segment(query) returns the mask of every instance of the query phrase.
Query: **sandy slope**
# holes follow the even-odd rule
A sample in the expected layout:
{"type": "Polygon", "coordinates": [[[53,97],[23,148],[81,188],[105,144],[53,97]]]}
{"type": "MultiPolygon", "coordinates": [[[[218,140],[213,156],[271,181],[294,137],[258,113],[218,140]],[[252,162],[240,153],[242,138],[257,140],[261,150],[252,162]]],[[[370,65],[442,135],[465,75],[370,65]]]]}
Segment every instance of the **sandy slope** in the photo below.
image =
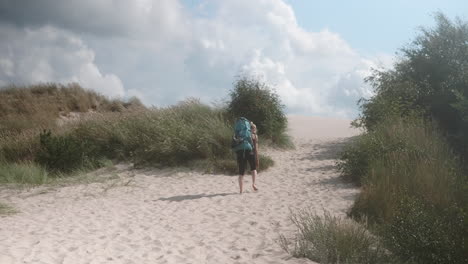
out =
{"type": "MultiPolygon", "coordinates": [[[[279,233],[291,235],[294,228],[289,219],[290,211],[310,206],[320,212],[325,209],[342,216],[354,199],[357,189],[341,182],[333,165],[336,154],[342,145],[343,139],[358,132],[348,128],[349,121],[295,116],[290,118],[290,127],[297,149],[288,151],[267,151],[277,163],[275,167],[259,175],[258,182],[259,192],[253,192],[249,187],[243,195],[238,194],[237,177],[218,175],[204,175],[183,169],[139,171],[122,168],[114,172],[119,177],[105,182],[58,188],[40,188],[20,191],[0,190],[0,199],[14,206],[21,213],[0,218],[0,264],[15,263],[313,263],[309,260],[290,258],[276,243],[279,233]]],[[[250,177],[246,177],[246,186],[250,187],[250,177]]]]}

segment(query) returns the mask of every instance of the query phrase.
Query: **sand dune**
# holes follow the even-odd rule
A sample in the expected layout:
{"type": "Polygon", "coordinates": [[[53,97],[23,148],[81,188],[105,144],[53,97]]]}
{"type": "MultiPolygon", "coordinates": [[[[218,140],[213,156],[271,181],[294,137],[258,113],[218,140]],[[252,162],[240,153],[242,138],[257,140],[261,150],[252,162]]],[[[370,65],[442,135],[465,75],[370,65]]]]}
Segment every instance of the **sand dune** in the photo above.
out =
{"type": "MultiPolygon", "coordinates": [[[[238,194],[237,177],[196,173],[186,169],[134,170],[121,166],[114,172],[114,178],[105,182],[62,187],[45,187],[19,191],[1,189],[0,199],[14,206],[20,213],[0,218],[0,264],[15,263],[181,263],[314,263],[308,260],[292,258],[281,249],[276,241],[280,234],[292,234],[294,227],[289,218],[291,210],[309,207],[321,212],[325,209],[336,215],[343,215],[352,203],[358,190],[340,181],[334,166],[336,155],[346,138],[358,132],[349,128],[349,121],[293,116],[288,119],[297,149],[288,151],[266,150],[277,164],[259,175],[257,184],[260,190],[254,193],[249,187],[243,195],[238,194]]],[[[250,177],[245,177],[245,186],[250,187],[250,177]]]]}

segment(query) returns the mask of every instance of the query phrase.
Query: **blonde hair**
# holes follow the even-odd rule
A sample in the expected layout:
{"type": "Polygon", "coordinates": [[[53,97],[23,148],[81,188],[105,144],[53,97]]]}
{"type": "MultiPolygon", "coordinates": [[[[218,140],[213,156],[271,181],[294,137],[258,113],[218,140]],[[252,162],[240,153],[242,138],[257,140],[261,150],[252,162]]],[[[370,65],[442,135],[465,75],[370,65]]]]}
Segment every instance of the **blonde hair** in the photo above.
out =
{"type": "Polygon", "coordinates": [[[250,122],[251,128],[252,133],[256,133],[255,134],[257,133],[257,129],[256,125],[252,122],[250,122]]]}

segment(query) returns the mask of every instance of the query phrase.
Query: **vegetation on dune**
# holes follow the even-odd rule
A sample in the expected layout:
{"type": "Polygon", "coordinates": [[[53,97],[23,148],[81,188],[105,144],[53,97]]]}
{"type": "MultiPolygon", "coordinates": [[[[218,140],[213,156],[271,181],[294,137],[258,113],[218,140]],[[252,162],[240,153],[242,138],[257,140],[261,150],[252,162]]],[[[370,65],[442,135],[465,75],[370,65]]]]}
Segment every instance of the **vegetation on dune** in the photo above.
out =
{"type": "Polygon", "coordinates": [[[353,124],[365,129],[366,133],[353,138],[342,153],[338,165],[343,176],[361,186],[361,191],[350,212],[350,217],[363,221],[370,231],[355,223],[338,219],[327,214],[320,217],[309,212],[293,214],[293,221],[298,228],[298,235],[290,241],[282,237],[281,243],[285,249],[295,256],[304,257],[324,263],[468,263],[468,182],[466,162],[468,155],[468,98],[468,24],[458,19],[453,22],[438,12],[436,16],[436,26],[432,29],[422,29],[420,34],[412,44],[402,49],[402,55],[391,70],[374,71],[367,80],[375,89],[375,95],[369,99],[360,99],[362,114],[353,124]]]}
{"type": "Polygon", "coordinates": [[[61,116],[65,116],[71,112],[78,112],[85,113],[90,111],[103,112],[120,112],[131,109],[144,109],[143,104],[136,98],[132,98],[127,101],[117,100],[118,99],[111,100],[95,92],[81,88],[78,84],[61,85],[53,83],[28,86],[10,86],[0,89],[0,134],[22,133],[30,129],[53,128],[57,126],[56,120],[61,116]]]}
{"type": "Polygon", "coordinates": [[[391,116],[405,116],[417,114],[426,119],[433,119],[439,126],[454,148],[463,155],[467,156],[468,132],[468,80],[468,23],[457,19],[453,22],[439,12],[436,16],[436,27],[431,29],[422,29],[420,35],[408,46],[403,48],[400,60],[394,64],[394,69],[378,71],[368,78],[368,82],[375,88],[376,96],[361,102],[362,114],[356,123],[370,131],[381,122],[391,116]]]}
{"type": "Polygon", "coordinates": [[[32,162],[26,162],[22,163],[0,163],[0,184],[15,184],[17,183],[27,185],[38,185],[46,183],[48,179],[48,173],[45,168],[32,162]]]}
{"type": "MultiPolygon", "coordinates": [[[[214,108],[204,104],[196,99],[190,99],[166,108],[146,108],[135,98],[125,101],[108,99],[94,92],[83,89],[77,85],[42,84],[25,87],[7,87],[0,90],[0,174],[0,183],[41,184],[53,178],[74,175],[76,171],[92,170],[103,166],[111,161],[131,161],[137,166],[194,166],[207,172],[215,172],[235,174],[238,169],[230,147],[233,119],[226,118],[231,115],[226,108],[214,108]],[[63,118],[70,113],[74,114],[70,118],[63,118]]],[[[272,159],[261,154],[259,171],[274,165],[272,159]]],[[[282,111],[282,107],[272,91],[268,91],[268,95],[275,99],[277,104],[271,106],[273,111],[282,111]]],[[[233,107],[246,104],[241,100],[228,104],[233,107]]]]}
{"type": "Polygon", "coordinates": [[[355,121],[355,125],[365,128],[367,132],[353,140],[342,154],[339,166],[344,176],[361,185],[362,190],[351,211],[351,216],[359,218],[367,217],[373,226],[372,230],[381,237],[387,249],[391,250],[403,263],[468,263],[468,198],[466,194],[468,183],[466,160],[468,156],[468,102],[466,97],[468,87],[468,24],[458,19],[453,22],[441,14],[436,14],[437,25],[432,29],[422,29],[421,33],[412,44],[402,49],[402,56],[391,70],[376,71],[368,80],[374,87],[376,94],[371,99],[361,100],[362,115],[355,121]]]}
{"type": "Polygon", "coordinates": [[[280,239],[280,244],[284,250],[296,257],[304,257],[323,264],[342,263],[363,263],[394,263],[394,259],[384,248],[380,240],[369,232],[366,227],[350,219],[343,219],[333,216],[327,212],[322,216],[316,214],[311,211],[306,209],[292,214],[292,221],[297,228],[297,235],[292,239],[288,239],[283,236],[280,239]]]}

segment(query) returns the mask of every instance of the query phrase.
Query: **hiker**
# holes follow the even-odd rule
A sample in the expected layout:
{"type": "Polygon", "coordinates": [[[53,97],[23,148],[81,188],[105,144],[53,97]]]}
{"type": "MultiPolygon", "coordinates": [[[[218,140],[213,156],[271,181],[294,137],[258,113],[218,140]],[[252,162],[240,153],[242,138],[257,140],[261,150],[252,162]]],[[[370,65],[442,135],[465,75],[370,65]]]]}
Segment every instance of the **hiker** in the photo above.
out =
{"type": "Polygon", "coordinates": [[[255,158],[255,167],[258,168],[259,168],[258,150],[258,141],[257,128],[255,124],[251,121],[250,123],[251,127],[251,132],[252,136],[253,146],[255,158]]]}
{"type": "Polygon", "coordinates": [[[258,189],[255,184],[255,180],[257,175],[257,159],[255,153],[255,147],[257,142],[256,127],[252,122],[243,117],[237,119],[235,124],[234,135],[233,139],[232,148],[236,153],[237,158],[237,162],[239,170],[239,185],[241,195],[243,190],[243,179],[245,172],[248,161],[250,167],[252,178],[252,187],[254,191],[257,191],[258,189]],[[252,123],[254,127],[254,131],[252,133],[252,123]]]}

